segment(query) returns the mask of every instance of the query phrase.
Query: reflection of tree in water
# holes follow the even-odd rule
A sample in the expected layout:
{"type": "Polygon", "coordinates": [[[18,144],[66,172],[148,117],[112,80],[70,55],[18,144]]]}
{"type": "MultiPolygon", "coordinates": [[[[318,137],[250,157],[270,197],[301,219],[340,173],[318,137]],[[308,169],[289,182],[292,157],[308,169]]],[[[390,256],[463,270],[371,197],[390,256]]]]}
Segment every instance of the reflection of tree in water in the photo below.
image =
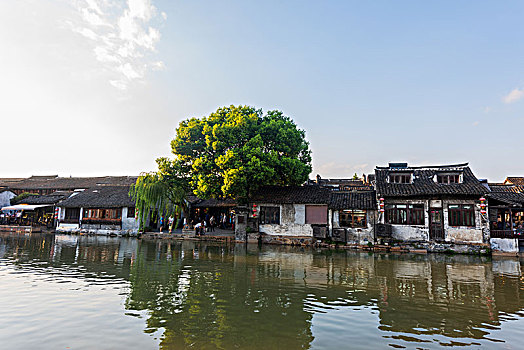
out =
{"type": "Polygon", "coordinates": [[[439,335],[452,339],[482,339],[488,336],[487,328],[500,326],[499,312],[514,313],[522,309],[521,297],[523,292],[521,280],[493,273],[490,261],[485,258],[461,256],[408,256],[382,255],[374,257],[364,253],[344,252],[303,252],[296,248],[276,247],[254,248],[185,244],[143,244],[131,272],[131,291],[126,305],[130,309],[149,311],[148,332],[164,329],[162,346],[166,348],[187,347],[206,348],[239,348],[275,347],[308,348],[313,340],[311,327],[312,313],[321,312],[317,305],[325,305],[324,312],[329,312],[329,307],[337,308],[367,306],[378,307],[380,328],[385,336],[410,341],[423,341],[419,336],[439,335]]]}
{"type": "MultiPolygon", "coordinates": [[[[523,290],[508,282],[495,288],[501,275],[493,274],[489,261],[479,257],[415,256],[378,256],[349,252],[302,252],[296,248],[276,247],[248,248],[186,244],[185,248],[178,245],[143,245],[132,271],[132,290],[127,305],[129,309],[148,310],[152,313],[148,321],[149,331],[165,328],[162,344],[165,348],[190,346],[233,347],[281,347],[284,343],[290,347],[308,347],[313,339],[311,328],[312,313],[319,312],[318,305],[336,308],[367,306],[378,306],[380,327],[387,334],[409,333],[414,337],[403,335],[402,339],[417,340],[417,335],[438,335],[458,339],[462,338],[481,339],[487,336],[486,325],[500,326],[499,312],[515,313],[523,307],[518,301],[523,290]],[[496,303],[495,295],[511,302],[496,303]]],[[[521,285],[518,279],[512,278],[513,283],[521,285]]]]}
{"type": "Polygon", "coordinates": [[[130,280],[130,290],[125,304],[128,310],[144,310],[147,314],[147,332],[163,331],[161,346],[165,348],[309,348],[313,340],[313,314],[321,312],[330,313],[330,308],[349,312],[364,305],[378,311],[377,321],[381,336],[416,342],[438,339],[443,344],[469,344],[475,339],[490,338],[489,329],[499,327],[507,319],[524,317],[524,284],[521,279],[520,264],[517,260],[493,260],[478,257],[433,255],[424,256],[404,255],[374,255],[352,252],[313,251],[290,247],[228,246],[187,242],[171,244],[120,239],[114,240],[92,237],[37,235],[32,236],[0,234],[0,251],[3,258],[19,268],[28,269],[91,281],[91,277],[130,280]]]}
{"type": "Polygon", "coordinates": [[[193,347],[198,348],[307,348],[312,339],[310,323],[311,315],[303,310],[304,290],[293,290],[291,285],[275,283],[278,278],[267,266],[257,264],[257,256],[244,254],[242,263],[235,261],[236,256],[232,255],[228,247],[208,245],[193,246],[167,245],[156,246],[143,244],[131,272],[131,281],[132,289],[126,304],[127,308],[138,310],[149,309],[150,315],[147,321],[149,332],[164,327],[164,332],[161,346],[167,348],[193,347]],[[158,248],[163,252],[158,260],[158,248]],[[170,255],[172,260],[165,259],[170,255]]]}

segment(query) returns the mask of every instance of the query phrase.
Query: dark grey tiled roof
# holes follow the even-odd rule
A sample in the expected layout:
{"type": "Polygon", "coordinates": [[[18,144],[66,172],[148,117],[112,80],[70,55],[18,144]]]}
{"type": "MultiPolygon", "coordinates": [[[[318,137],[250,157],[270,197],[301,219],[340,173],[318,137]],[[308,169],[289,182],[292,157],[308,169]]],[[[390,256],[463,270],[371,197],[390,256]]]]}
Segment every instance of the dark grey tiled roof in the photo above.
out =
{"type": "Polygon", "coordinates": [[[376,196],[375,191],[365,191],[363,192],[332,192],[330,202],[330,208],[337,210],[348,209],[377,209],[376,196]]]}
{"type": "Polygon", "coordinates": [[[328,204],[329,202],[331,190],[317,185],[306,185],[304,186],[263,186],[253,197],[252,202],[265,203],[300,204],[328,204]]]}
{"type": "Polygon", "coordinates": [[[524,177],[507,177],[505,181],[505,183],[508,183],[519,186],[524,186],[524,177]]]}
{"type": "Polygon", "coordinates": [[[435,195],[461,195],[482,196],[489,192],[475,176],[467,164],[449,165],[443,166],[396,168],[378,167],[375,169],[376,181],[376,187],[377,193],[381,196],[407,197],[412,196],[435,195]],[[463,182],[458,184],[439,184],[434,181],[434,177],[439,173],[448,173],[450,172],[457,172],[463,174],[463,182]],[[413,182],[409,184],[393,184],[388,182],[388,175],[394,173],[409,173],[413,173],[413,182]]]}
{"type": "Polygon", "coordinates": [[[65,200],[59,204],[60,207],[79,208],[79,207],[90,208],[106,208],[129,207],[134,207],[135,203],[129,195],[130,186],[95,186],[77,194],[65,200]]]}
{"type": "Polygon", "coordinates": [[[203,200],[201,199],[195,195],[191,194],[188,194],[185,199],[189,204],[193,205],[203,200]]]}
{"type": "Polygon", "coordinates": [[[24,180],[24,178],[0,178],[0,187],[6,187],[11,185],[16,182],[18,182],[22,180],[24,180]]]}
{"type": "Polygon", "coordinates": [[[106,176],[104,177],[35,177],[4,183],[9,189],[28,190],[48,189],[65,190],[84,189],[99,185],[131,185],[135,183],[137,178],[136,176],[106,176]]]}
{"type": "Polygon", "coordinates": [[[507,204],[511,205],[524,206],[524,186],[519,186],[499,184],[489,184],[489,188],[491,189],[491,192],[487,194],[487,198],[490,199],[490,205],[496,204],[492,200],[498,201],[507,204]]]}
{"type": "Polygon", "coordinates": [[[33,195],[26,198],[19,203],[20,204],[29,204],[33,205],[46,204],[57,204],[57,203],[71,195],[71,192],[57,192],[47,195],[33,195]]]}
{"type": "Polygon", "coordinates": [[[346,179],[336,178],[326,179],[322,178],[319,180],[308,180],[308,185],[318,185],[334,189],[349,190],[357,190],[359,191],[364,190],[368,190],[366,189],[372,190],[371,184],[365,182],[361,179],[346,179]]]}
{"type": "Polygon", "coordinates": [[[191,205],[194,207],[206,208],[213,207],[234,207],[238,204],[237,203],[234,199],[208,199],[202,200],[202,199],[197,202],[191,205]]]}

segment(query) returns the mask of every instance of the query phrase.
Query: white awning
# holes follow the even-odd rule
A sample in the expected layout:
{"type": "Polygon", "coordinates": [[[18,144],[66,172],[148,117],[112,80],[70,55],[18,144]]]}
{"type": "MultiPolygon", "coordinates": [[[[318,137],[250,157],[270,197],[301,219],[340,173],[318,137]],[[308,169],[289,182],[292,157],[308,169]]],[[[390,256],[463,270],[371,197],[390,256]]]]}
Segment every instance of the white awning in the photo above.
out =
{"type": "Polygon", "coordinates": [[[53,206],[52,204],[36,205],[29,205],[19,204],[21,205],[16,205],[3,207],[2,206],[1,211],[8,210],[27,210],[31,211],[36,209],[39,208],[44,207],[53,206]]]}

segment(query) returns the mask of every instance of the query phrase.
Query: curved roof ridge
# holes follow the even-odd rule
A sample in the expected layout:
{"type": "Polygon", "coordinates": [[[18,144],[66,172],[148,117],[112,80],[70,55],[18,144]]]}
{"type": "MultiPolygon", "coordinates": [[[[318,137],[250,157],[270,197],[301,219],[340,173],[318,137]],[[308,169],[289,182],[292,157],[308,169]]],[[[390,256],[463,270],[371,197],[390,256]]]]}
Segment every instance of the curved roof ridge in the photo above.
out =
{"type": "MultiPolygon", "coordinates": [[[[469,162],[465,162],[467,163],[450,164],[446,165],[440,165],[420,166],[410,166],[403,168],[393,168],[396,170],[401,170],[408,169],[406,170],[413,169],[429,169],[446,168],[461,167],[465,167],[469,166],[469,162]]],[[[376,166],[376,169],[384,170],[391,169],[389,166],[385,167],[382,167],[376,166]]]]}

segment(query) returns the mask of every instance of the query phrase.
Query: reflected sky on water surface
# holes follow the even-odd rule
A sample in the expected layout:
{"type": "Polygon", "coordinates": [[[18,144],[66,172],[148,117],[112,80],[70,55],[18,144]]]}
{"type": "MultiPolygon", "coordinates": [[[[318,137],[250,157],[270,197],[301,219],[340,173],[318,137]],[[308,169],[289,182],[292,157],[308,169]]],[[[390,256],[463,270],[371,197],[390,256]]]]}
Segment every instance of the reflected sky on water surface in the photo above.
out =
{"type": "Polygon", "coordinates": [[[0,344],[6,348],[73,349],[91,348],[104,349],[134,348],[147,349],[228,349],[307,348],[322,349],[345,348],[388,348],[433,349],[445,347],[519,349],[524,337],[524,285],[520,260],[469,256],[372,254],[350,251],[330,251],[278,246],[230,245],[190,242],[147,242],[134,239],[61,235],[21,235],[0,234],[0,304],[2,308],[0,323],[0,344]]]}

